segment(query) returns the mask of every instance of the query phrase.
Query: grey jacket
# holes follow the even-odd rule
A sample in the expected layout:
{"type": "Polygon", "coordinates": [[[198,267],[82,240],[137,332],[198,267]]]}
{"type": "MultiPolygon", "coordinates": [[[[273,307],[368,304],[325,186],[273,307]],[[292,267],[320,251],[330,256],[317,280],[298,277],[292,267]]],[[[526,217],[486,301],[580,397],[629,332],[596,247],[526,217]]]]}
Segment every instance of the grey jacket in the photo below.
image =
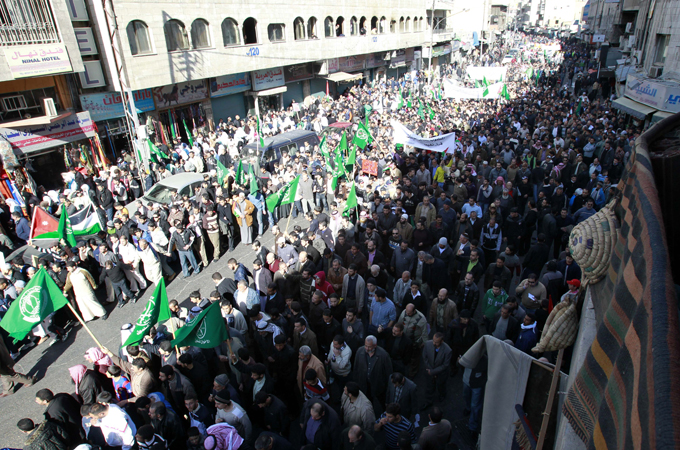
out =
{"type": "Polygon", "coordinates": [[[440,375],[448,372],[450,368],[450,364],[452,356],[452,350],[446,343],[442,342],[439,352],[441,354],[435,359],[435,348],[432,340],[428,340],[425,344],[423,351],[423,356],[425,365],[425,369],[429,369],[432,376],[440,375]]]}
{"type": "MultiPolygon", "coordinates": [[[[402,388],[402,392],[398,402],[401,409],[401,415],[410,420],[412,419],[413,415],[419,411],[419,407],[416,384],[411,380],[405,377],[404,378],[404,384],[402,388]]],[[[386,399],[387,404],[395,402],[396,388],[390,380],[388,388],[386,399]]]]}

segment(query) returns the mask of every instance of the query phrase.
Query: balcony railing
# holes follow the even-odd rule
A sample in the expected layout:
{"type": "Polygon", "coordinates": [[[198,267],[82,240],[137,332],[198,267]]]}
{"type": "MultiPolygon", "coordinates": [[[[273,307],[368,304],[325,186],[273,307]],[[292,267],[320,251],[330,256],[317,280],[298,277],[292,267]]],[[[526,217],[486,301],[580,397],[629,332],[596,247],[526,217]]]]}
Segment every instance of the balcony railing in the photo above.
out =
{"type": "Polygon", "coordinates": [[[60,43],[60,38],[51,6],[48,0],[1,0],[0,5],[0,46],[8,46],[53,43],[60,43]]]}

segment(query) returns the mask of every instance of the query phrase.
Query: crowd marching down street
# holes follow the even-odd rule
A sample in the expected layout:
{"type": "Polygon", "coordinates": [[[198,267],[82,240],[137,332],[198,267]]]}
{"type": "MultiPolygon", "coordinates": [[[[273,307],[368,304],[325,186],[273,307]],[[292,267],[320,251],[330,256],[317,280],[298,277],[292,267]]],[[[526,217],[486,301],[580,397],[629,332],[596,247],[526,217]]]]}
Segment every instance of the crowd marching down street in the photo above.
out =
{"type": "Polygon", "coordinates": [[[510,37],[434,70],[408,72],[402,77],[355,84],[337,98],[326,97],[245,118],[234,116],[167,145],[149,140],[152,163],[145,170],[129,152],[108,170],[86,175],[74,170],[64,190],[28,200],[26,212],[3,203],[0,220],[8,235],[1,235],[0,377],[6,409],[15,391],[32,389],[45,417],[24,417],[16,426],[26,435],[25,448],[33,450],[140,449],[158,450],[297,449],[443,449],[450,445],[475,444],[480,432],[488,361],[463,368],[458,360],[482,335],[490,335],[536,358],[554,362],[553,353],[533,353],[553,305],[579,294],[581,270],[566,248],[571,229],[606,205],[642,129],[627,127],[611,106],[611,87],[598,84],[591,50],[577,42],[510,32],[510,37]],[[84,362],[67,369],[73,383],[71,392],[58,392],[49,382],[14,371],[14,364],[38,345],[50,351],[64,345],[74,329],[78,340],[93,340],[84,362]],[[313,131],[320,137],[267,160],[245,154],[249,143],[262,152],[267,138],[293,130],[313,131]],[[174,190],[165,204],[141,198],[157,183],[184,172],[197,175],[192,191],[174,190]],[[98,330],[122,326],[120,346],[108,349],[97,340],[98,330]],[[120,308],[143,302],[143,311],[132,324],[120,323],[120,308]],[[172,299],[166,289],[172,282],[188,286],[189,297],[172,299]],[[206,270],[213,283],[195,281],[206,270]],[[237,249],[246,249],[246,259],[233,257],[237,249]],[[465,437],[451,423],[460,419],[465,437]],[[511,63],[500,62],[515,47],[511,63]],[[25,246],[23,255],[10,257],[13,251],[25,246]],[[461,406],[454,417],[450,404],[461,406]],[[94,234],[88,226],[102,224],[94,234]]]}

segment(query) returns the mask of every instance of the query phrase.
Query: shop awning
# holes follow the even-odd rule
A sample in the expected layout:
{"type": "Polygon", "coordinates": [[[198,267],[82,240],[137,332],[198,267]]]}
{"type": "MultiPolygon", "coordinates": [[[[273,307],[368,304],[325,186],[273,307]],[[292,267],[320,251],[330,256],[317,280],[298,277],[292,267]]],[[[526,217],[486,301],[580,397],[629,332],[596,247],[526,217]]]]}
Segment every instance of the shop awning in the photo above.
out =
{"type": "Polygon", "coordinates": [[[256,91],[252,92],[251,96],[258,97],[267,96],[279,94],[285,92],[287,92],[287,87],[285,86],[280,86],[282,87],[278,87],[260,91],[256,91]]]}
{"type": "Polygon", "coordinates": [[[351,74],[344,72],[337,72],[323,77],[325,79],[336,82],[347,82],[357,80],[363,78],[363,73],[351,74]]]}
{"type": "Polygon", "coordinates": [[[66,112],[53,116],[45,116],[33,117],[16,121],[4,123],[0,124],[0,128],[9,128],[30,126],[39,125],[49,124],[63,119],[75,113],[73,112],[66,112]]]}
{"type": "Polygon", "coordinates": [[[622,97],[613,101],[612,104],[613,107],[633,116],[639,119],[645,119],[649,114],[653,113],[657,110],[641,103],[635,101],[626,97],[622,97]]]}
{"type": "Polygon", "coordinates": [[[658,111],[653,114],[653,115],[651,119],[651,123],[655,123],[673,115],[673,113],[671,113],[663,111],[658,111]]]}

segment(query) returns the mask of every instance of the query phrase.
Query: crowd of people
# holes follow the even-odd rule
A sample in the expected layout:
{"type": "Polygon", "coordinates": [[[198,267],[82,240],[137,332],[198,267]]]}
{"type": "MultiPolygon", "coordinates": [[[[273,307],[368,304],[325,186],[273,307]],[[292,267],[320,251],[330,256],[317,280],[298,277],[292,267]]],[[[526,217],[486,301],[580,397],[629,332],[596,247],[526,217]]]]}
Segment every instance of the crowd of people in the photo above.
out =
{"type": "MultiPolygon", "coordinates": [[[[86,321],[109,316],[94,292],[99,284],[106,285],[106,302],[137,302],[143,289],[176,275],[171,265],[178,259],[185,278],[202,271],[240,244],[252,247],[252,264],[228,258],[229,278],[215,269],[208,297],[196,289],[185,308],[182,299],[169,301],[172,319],[153,328],[143,343],[114,350],[90,348],[85,363],[69,368],[76,393],[57,393],[45,387],[36,392],[36,402],[45,406],[45,422],[26,418],[17,423],[31,449],[113,448],[132,449],[373,449],[379,445],[388,450],[443,449],[451,439],[452,425],[445,417],[452,379],[462,377],[466,424],[472,438],[480,434],[487,360],[472,368],[461,368],[457,360],[485,333],[537,358],[554,356],[532,353],[553,304],[576,299],[582,271],[567,251],[570,230],[609,202],[640,129],[631,126],[611,108],[608,91],[596,82],[591,49],[583,44],[563,41],[560,58],[552,61],[533,44],[555,42],[546,38],[517,35],[481,54],[476,52],[431,74],[411,71],[407,77],[356,85],[341,96],[262,115],[262,133],[273,135],[299,127],[319,132],[333,121],[366,121],[374,141],[357,151],[355,168],[334,184],[335,173],[318,145],[304,145],[255,174],[256,190],[237,176],[240,149],[258,139],[256,118],[230,118],[193,136],[193,146],[178,141],[174,148],[157,145],[166,160],[140,171],[129,154],[113,169],[88,178],[76,172],[68,190],[34,203],[58,215],[94,204],[108,231],[74,248],[55,242],[33,268],[20,258],[5,263],[0,281],[5,309],[41,266],[67,294],[86,321]],[[451,100],[437,97],[442,77],[469,84],[464,76],[467,65],[498,66],[505,51],[521,42],[526,46],[507,67],[509,100],[451,100]],[[171,332],[218,301],[231,339],[216,348],[173,348],[171,332]],[[176,194],[166,206],[137,200],[133,215],[124,207],[159,180],[186,170],[205,174],[193,197],[176,194]],[[409,149],[392,141],[391,118],[426,138],[456,132],[458,148],[443,154],[409,149]],[[269,210],[265,200],[301,174],[294,203],[269,210]],[[279,220],[304,213],[308,226],[283,227],[279,220]],[[362,159],[378,162],[378,177],[360,173],[362,159]],[[352,185],[360,201],[344,215],[352,185]],[[265,228],[275,237],[273,249],[263,245],[265,228]],[[419,115],[417,102],[427,102],[432,114],[419,115]],[[226,179],[218,178],[218,163],[230,169],[226,179]]],[[[72,317],[62,309],[35,333],[17,344],[3,335],[0,376],[7,395],[19,384],[34,382],[11,369],[20,347],[63,340],[72,317]]],[[[0,218],[17,235],[0,243],[8,249],[27,240],[22,213],[14,211],[0,218]]],[[[342,139],[340,133],[328,133],[325,140],[331,155],[342,139]]]]}

